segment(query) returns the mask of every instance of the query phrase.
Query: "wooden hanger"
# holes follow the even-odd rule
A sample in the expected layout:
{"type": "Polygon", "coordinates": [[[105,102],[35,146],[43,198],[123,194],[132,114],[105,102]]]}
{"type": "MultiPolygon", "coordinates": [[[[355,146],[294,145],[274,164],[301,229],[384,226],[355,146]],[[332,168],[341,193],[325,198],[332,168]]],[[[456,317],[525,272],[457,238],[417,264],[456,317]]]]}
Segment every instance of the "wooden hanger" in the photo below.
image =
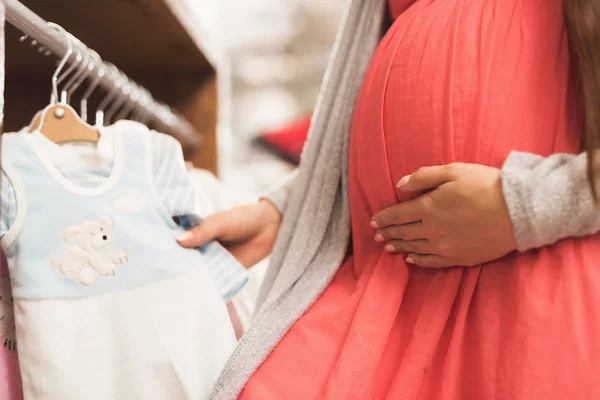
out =
{"type": "MultiPolygon", "coordinates": [[[[76,63],[72,64],[65,74],[59,75],[73,53],[73,47],[76,39],[70,35],[59,26],[55,24],[49,23],[66,37],[68,45],[68,50],[53,75],[52,80],[52,95],[51,104],[39,113],[34,119],[31,125],[31,129],[39,131],[49,139],[56,143],[61,143],[77,141],[81,141],[98,142],[100,135],[99,130],[83,121],[71,106],[67,104],[68,96],[68,91],[63,91],[61,101],[57,103],[58,97],[58,83],[63,79],[74,69],[75,65],[80,65],[83,59],[81,47],[77,52],[76,63]]],[[[71,86],[81,75],[79,74],[73,76],[67,85],[67,87],[71,86]]]]}
{"type": "Polygon", "coordinates": [[[100,139],[100,134],[99,130],[84,122],[69,104],[58,103],[47,108],[41,112],[38,130],[54,143],[62,143],[80,141],[96,142],[100,139]]]}

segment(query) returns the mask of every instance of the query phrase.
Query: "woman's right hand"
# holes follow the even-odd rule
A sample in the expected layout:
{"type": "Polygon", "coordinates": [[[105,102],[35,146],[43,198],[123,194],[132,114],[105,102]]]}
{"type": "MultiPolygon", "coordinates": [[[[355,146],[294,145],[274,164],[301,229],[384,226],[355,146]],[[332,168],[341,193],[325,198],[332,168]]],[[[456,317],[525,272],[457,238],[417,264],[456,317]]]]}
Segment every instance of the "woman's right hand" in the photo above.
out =
{"type": "Polygon", "coordinates": [[[214,214],[206,218],[204,223],[184,233],[177,238],[179,244],[185,247],[198,247],[212,240],[217,240],[226,247],[239,262],[247,268],[251,267],[269,255],[273,247],[281,222],[281,214],[269,200],[262,200],[257,203],[236,207],[230,210],[214,214]]]}

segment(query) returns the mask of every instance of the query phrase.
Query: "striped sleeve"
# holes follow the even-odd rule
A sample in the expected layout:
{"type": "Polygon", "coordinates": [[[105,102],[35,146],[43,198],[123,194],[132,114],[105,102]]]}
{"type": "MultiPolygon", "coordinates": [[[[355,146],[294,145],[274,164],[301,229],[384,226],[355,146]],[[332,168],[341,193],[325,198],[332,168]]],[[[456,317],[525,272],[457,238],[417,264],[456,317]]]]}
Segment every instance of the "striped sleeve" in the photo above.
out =
{"type": "Polygon", "coordinates": [[[184,161],[182,149],[179,143],[173,138],[167,135],[159,134],[153,132],[151,136],[152,140],[153,164],[153,179],[157,193],[172,216],[188,214],[198,214],[201,210],[199,189],[193,185],[187,173],[184,161]]]}
{"type": "MultiPolygon", "coordinates": [[[[221,295],[226,303],[230,302],[235,295],[245,286],[248,280],[248,274],[246,270],[221,244],[216,241],[212,241],[202,246],[200,250],[204,255],[207,266],[221,295]]],[[[201,224],[204,221],[196,215],[189,214],[175,217],[179,225],[185,229],[190,229],[201,224]]]]}
{"type": "MultiPolygon", "coordinates": [[[[202,219],[198,215],[205,216],[202,207],[202,188],[193,184],[186,169],[180,144],[172,137],[152,132],[153,178],[157,194],[167,208],[171,216],[175,218],[184,229],[189,229],[201,223],[202,219]]],[[[245,268],[221,245],[217,241],[208,243],[199,249],[203,255],[210,273],[225,302],[229,302],[244,286],[248,279],[248,274],[245,268]]]]}

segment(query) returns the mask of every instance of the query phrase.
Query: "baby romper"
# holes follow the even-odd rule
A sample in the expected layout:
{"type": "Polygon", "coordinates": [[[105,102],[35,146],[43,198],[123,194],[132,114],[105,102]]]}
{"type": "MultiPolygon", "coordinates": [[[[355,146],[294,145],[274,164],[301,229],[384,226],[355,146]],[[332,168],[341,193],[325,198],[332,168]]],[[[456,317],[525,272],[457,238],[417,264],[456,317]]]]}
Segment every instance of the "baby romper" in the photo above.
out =
{"type": "Polygon", "coordinates": [[[46,157],[33,136],[25,133],[8,134],[3,137],[3,168],[14,189],[19,213],[2,241],[8,257],[14,297],[16,325],[24,393],[27,399],[59,400],[80,399],[204,399],[236,342],[225,306],[200,251],[181,248],[174,239],[181,232],[158,197],[152,184],[149,136],[134,129],[115,135],[113,167],[109,179],[93,188],[79,186],[65,178],[46,157]]]}

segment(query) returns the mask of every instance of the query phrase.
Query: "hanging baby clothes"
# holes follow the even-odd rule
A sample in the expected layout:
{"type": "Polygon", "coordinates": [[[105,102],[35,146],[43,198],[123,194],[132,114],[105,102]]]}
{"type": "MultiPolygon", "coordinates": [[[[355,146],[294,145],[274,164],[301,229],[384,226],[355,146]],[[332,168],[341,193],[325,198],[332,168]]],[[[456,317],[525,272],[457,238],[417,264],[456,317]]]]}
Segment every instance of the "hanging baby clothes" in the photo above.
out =
{"type": "MultiPolygon", "coordinates": [[[[112,138],[114,161],[107,179],[94,187],[82,186],[64,176],[44,151],[40,134],[17,133],[5,135],[3,146],[3,169],[14,190],[17,213],[2,241],[8,255],[15,307],[17,337],[25,397],[29,399],[202,399],[206,397],[219,371],[235,345],[235,338],[224,303],[208,269],[205,257],[199,251],[180,248],[174,238],[181,232],[172,219],[174,204],[167,205],[158,194],[153,173],[153,134],[140,124],[128,122],[117,124],[104,132],[97,147],[101,151],[105,139],[112,138]]],[[[162,160],[178,160],[177,164],[161,169],[180,190],[187,180],[180,148],[173,139],[160,135],[163,141],[160,151],[166,153],[162,160]]],[[[194,197],[194,191],[184,191],[186,197],[194,197]]]]}
{"type": "MultiPolygon", "coordinates": [[[[168,136],[154,132],[149,135],[152,152],[152,177],[157,194],[172,216],[184,216],[195,218],[195,213],[205,217],[217,211],[215,204],[227,200],[230,196],[220,195],[225,192],[222,187],[218,187],[210,180],[203,179],[200,185],[191,176],[189,180],[181,168],[182,153],[178,143],[168,136]]],[[[97,146],[79,142],[58,146],[37,131],[32,134],[36,139],[38,146],[53,162],[55,166],[66,179],[81,186],[92,187],[103,184],[110,177],[114,155],[113,137],[122,129],[136,129],[146,133],[148,129],[132,121],[121,121],[116,124],[103,130],[103,138],[97,146]]],[[[249,280],[248,273],[234,257],[217,242],[212,242],[202,247],[202,251],[208,268],[216,282],[225,302],[231,301],[246,284],[249,280]]],[[[7,233],[16,217],[17,209],[14,190],[9,180],[2,171],[1,188],[0,225],[0,239],[7,233]]],[[[232,207],[227,203],[220,210],[232,207]]]]}
{"type": "Polygon", "coordinates": [[[0,349],[0,399],[5,400],[22,400],[23,396],[16,344],[16,337],[11,287],[8,272],[4,264],[0,270],[0,339],[2,346],[0,349]]]}

